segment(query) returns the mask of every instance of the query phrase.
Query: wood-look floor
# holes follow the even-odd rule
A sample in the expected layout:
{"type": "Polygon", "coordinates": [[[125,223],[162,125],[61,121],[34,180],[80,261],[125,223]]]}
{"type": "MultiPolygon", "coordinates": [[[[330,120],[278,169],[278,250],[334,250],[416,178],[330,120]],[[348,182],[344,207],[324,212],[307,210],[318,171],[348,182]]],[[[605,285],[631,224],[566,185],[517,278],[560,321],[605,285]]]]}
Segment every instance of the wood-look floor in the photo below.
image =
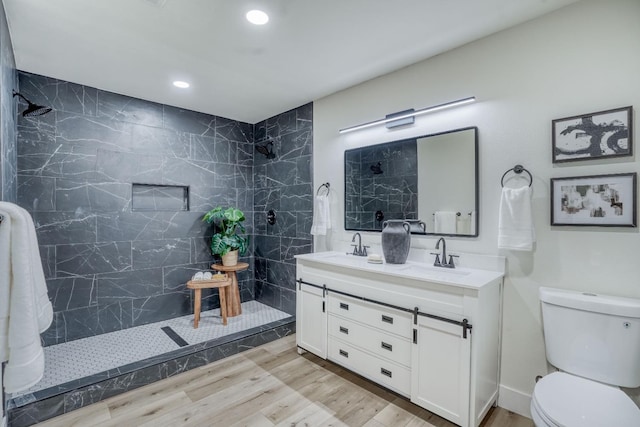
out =
{"type": "MultiPolygon", "coordinates": [[[[151,426],[155,427],[210,426],[230,427],[243,426],[261,427],[272,426],[345,426],[390,427],[411,426],[454,427],[455,425],[364,379],[334,364],[307,353],[300,357],[296,351],[295,336],[290,336],[265,345],[100,402],[38,424],[43,427],[98,426],[151,426]]],[[[482,427],[529,427],[534,425],[529,419],[496,407],[483,422],[482,427]]]]}

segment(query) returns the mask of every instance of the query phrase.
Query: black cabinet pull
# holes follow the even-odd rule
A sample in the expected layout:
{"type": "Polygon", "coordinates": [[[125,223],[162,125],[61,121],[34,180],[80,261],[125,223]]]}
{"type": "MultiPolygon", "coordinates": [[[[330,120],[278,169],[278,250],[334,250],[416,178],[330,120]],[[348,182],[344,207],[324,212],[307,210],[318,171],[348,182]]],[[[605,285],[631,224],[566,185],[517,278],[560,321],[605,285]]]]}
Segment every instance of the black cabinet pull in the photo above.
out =
{"type": "Polygon", "coordinates": [[[392,372],[383,368],[381,368],[380,372],[382,373],[380,374],[387,376],[387,377],[392,378],[392,372]]]}
{"type": "Polygon", "coordinates": [[[340,326],[339,329],[340,332],[346,334],[350,333],[349,332],[349,329],[342,326],[340,326]]]}
{"type": "Polygon", "coordinates": [[[340,349],[339,352],[340,355],[344,357],[348,358],[348,352],[340,349]]]}
{"type": "Polygon", "coordinates": [[[384,350],[392,351],[392,345],[384,342],[381,342],[381,348],[386,349],[384,350]]]}
{"type": "Polygon", "coordinates": [[[389,316],[383,315],[382,316],[381,320],[386,323],[393,324],[393,318],[389,316]]]}
{"type": "Polygon", "coordinates": [[[339,305],[340,309],[349,310],[349,305],[345,303],[340,303],[339,305]]]}

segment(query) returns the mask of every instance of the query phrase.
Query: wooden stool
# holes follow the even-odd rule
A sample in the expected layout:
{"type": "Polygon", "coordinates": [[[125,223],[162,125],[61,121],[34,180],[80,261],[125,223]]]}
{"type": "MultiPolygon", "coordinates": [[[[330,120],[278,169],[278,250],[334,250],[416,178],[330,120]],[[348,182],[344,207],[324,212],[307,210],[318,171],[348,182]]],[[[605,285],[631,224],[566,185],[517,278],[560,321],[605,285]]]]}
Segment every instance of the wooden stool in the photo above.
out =
{"type": "Polygon", "coordinates": [[[213,270],[224,272],[228,274],[232,281],[232,285],[229,289],[227,303],[227,317],[236,317],[242,313],[240,296],[236,272],[246,270],[249,266],[249,264],[244,262],[239,262],[233,266],[224,266],[221,264],[214,264],[211,266],[213,270]]]}
{"type": "Polygon", "coordinates": [[[229,296],[228,293],[233,282],[226,274],[214,274],[211,280],[192,280],[187,282],[187,288],[194,290],[194,328],[198,328],[198,324],[200,319],[201,303],[201,290],[209,288],[219,288],[220,309],[222,318],[222,324],[227,326],[227,301],[229,296]]]}

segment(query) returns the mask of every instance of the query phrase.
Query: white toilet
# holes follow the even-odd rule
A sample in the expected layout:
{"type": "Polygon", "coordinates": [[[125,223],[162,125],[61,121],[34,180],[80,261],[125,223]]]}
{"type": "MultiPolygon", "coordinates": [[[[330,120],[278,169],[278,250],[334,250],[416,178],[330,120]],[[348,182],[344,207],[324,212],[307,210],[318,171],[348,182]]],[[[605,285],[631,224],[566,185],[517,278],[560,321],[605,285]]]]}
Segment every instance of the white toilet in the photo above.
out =
{"type": "Polygon", "coordinates": [[[531,404],[531,415],[536,426],[541,427],[636,427],[640,426],[640,409],[618,386],[635,388],[640,386],[640,300],[540,287],[540,295],[547,360],[560,371],[545,376],[536,383],[531,404]]]}

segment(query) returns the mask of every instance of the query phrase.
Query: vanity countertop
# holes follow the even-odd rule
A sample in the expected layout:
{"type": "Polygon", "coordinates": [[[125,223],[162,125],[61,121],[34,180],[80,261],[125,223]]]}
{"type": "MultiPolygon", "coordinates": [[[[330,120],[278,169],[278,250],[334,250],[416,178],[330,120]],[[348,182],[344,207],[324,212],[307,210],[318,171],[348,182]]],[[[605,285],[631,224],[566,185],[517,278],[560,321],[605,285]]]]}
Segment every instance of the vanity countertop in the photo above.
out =
{"type": "Polygon", "coordinates": [[[503,272],[471,268],[457,267],[453,269],[438,267],[423,263],[408,261],[404,264],[377,264],[368,262],[367,258],[348,255],[343,252],[329,251],[298,255],[294,257],[301,261],[308,261],[333,266],[348,268],[371,273],[386,275],[428,282],[455,286],[472,289],[479,289],[499,278],[503,277],[503,272]]]}

